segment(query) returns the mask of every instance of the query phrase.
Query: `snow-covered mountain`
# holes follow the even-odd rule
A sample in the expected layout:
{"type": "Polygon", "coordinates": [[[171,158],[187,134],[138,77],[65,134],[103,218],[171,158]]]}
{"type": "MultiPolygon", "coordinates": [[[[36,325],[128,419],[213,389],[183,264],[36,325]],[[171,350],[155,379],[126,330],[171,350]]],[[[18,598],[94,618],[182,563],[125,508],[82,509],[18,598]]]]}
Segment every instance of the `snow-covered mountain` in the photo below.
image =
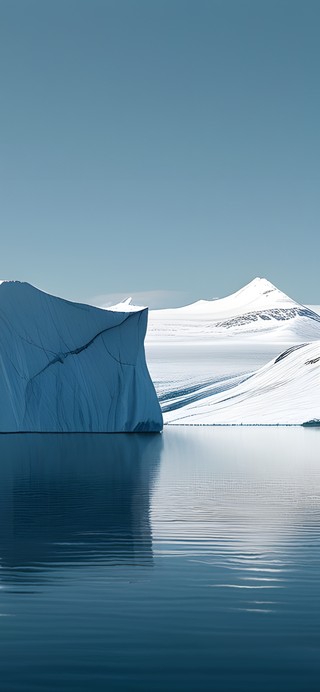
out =
{"type": "Polygon", "coordinates": [[[144,350],[144,339],[147,323],[147,310],[116,312],[70,302],[47,294],[26,283],[8,281],[0,284],[0,432],[40,431],[45,432],[82,432],[159,431],[162,427],[162,417],[155,391],[146,366],[144,350]]]}
{"type": "Polygon", "coordinates": [[[296,342],[320,339],[320,316],[310,308],[296,302],[281,291],[266,279],[256,278],[239,291],[225,298],[214,300],[202,300],[180,308],[156,310],[150,311],[147,339],[150,343],[204,341],[237,337],[240,341],[244,338],[266,339],[282,342],[296,342]]]}
{"type": "Polygon", "coordinates": [[[185,390],[163,401],[164,419],[165,423],[183,425],[240,425],[301,424],[313,420],[320,421],[320,341],[309,344],[299,344],[288,349],[256,372],[241,377],[237,377],[214,386],[203,386],[186,393],[185,390]]]}

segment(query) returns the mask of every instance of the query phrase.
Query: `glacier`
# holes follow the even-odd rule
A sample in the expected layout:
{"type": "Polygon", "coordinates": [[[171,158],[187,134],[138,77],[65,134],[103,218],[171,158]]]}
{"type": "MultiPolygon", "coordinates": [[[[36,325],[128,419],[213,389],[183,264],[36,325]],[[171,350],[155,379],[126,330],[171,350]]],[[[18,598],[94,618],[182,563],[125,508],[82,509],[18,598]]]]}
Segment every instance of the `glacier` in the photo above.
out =
{"type": "Polygon", "coordinates": [[[125,309],[119,312],[100,309],[89,305],[71,302],[48,294],[24,282],[3,280],[0,284],[0,432],[157,432],[162,430],[162,414],[145,359],[144,344],[148,315],[147,309],[129,312],[125,309]]]}
{"type": "Polygon", "coordinates": [[[150,311],[146,347],[148,363],[162,409],[165,425],[253,425],[302,424],[320,420],[320,316],[317,307],[303,305],[289,297],[266,279],[258,277],[237,292],[224,298],[212,300],[200,300],[184,307],[150,311]]]}

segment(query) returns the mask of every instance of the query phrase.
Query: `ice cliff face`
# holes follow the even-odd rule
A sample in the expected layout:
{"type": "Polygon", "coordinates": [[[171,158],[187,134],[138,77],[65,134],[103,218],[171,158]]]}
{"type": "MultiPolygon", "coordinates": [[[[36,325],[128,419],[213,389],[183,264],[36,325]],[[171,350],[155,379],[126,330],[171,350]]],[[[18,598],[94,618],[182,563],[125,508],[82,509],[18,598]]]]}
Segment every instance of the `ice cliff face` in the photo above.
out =
{"type": "Polygon", "coordinates": [[[113,312],[67,301],[47,294],[26,283],[8,281],[0,283],[0,432],[40,431],[45,432],[109,432],[160,431],[162,427],[162,417],[155,391],[146,366],[144,350],[144,340],[147,323],[147,310],[132,312],[113,312]]]}

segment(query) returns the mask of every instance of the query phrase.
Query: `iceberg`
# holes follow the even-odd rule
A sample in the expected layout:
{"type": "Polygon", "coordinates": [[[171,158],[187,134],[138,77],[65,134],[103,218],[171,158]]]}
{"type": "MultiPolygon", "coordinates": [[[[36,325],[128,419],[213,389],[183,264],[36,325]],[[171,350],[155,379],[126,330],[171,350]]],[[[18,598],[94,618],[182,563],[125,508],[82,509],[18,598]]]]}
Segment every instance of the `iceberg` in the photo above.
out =
{"type": "Polygon", "coordinates": [[[157,432],[162,430],[162,414],[145,360],[144,344],[148,315],[147,309],[128,311],[124,303],[122,311],[110,311],[68,301],[48,294],[27,283],[15,281],[0,282],[0,432],[157,432]]]}

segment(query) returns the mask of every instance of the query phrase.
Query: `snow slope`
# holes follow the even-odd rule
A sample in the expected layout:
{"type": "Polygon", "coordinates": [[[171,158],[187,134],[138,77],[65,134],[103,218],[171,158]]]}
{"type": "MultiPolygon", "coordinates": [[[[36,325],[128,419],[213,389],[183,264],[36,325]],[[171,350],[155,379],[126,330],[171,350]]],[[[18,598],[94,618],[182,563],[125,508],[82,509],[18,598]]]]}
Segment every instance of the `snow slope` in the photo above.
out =
{"type": "Polygon", "coordinates": [[[307,307],[314,312],[319,315],[320,315],[320,305],[306,305],[306,307],[307,307]]]}
{"type": "Polygon", "coordinates": [[[153,385],[146,366],[144,350],[144,339],[147,323],[147,310],[132,312],[113,312],[67,301],[47,294],[26,283],[14,282],[1,282],[0,290],[0,432],[40,431],[45,432],[88,432],[159,431],[162,427],[162,416],[153,385]]]}
{"type": "Polygon", "coordinates": [[[213,425],[217,424],[232,425],[246,424],[244,425],[300,424],[312,420],[320,420],[320,341],[308,344],[299,344],[288,349],[255,373],[229,379],[215,385],[215,389],[210,385],[185,394],[179,394],[167,400],[163,405],[165,423],[185,425],[213,425]]]}
{"type": "Polygon", "coordinates": [[[201,300],[181,308],[157,310],[150,311],[147,339],[149,343],[196,342],[223,340],[237,337],[238,340],[249,339],[276,341],[280,343],[308,341],[320,339],[320,315],[309,308],[296,302],[278,289],[266,279],[256,278],[243,288],[230,296],[215,300],[201,300]]]}

